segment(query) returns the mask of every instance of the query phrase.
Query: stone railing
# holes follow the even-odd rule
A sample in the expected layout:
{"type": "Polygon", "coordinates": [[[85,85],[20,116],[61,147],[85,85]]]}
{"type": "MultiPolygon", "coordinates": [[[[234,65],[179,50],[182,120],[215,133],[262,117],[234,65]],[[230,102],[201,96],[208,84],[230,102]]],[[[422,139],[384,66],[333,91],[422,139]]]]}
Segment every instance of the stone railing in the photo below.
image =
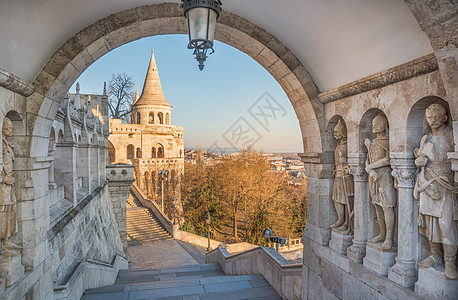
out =
{"type": "Polygon", "coordinates": [[[234,244],[226,247],[222,246],[206,254],[206,263],[218,263],[223,271],[227,275],[248,275],[261,274],[277,292],[283,299],[300,299],[301,295],[302,264],[291,264],[272,248],[260,247],[255,246],[248,250],[241,250],[249,246],[234,244]],[[234,254],[230,254],[240,250],[244,251],[234,254]]]}
{"type": "Polygon", "coordinates": [[[96,261],[89,259],[77,259],[68,267],[66,272],[56,282],[54,286],[54,299],[80,299],[84,291],[89,288],[95,288],[114,284],[118,274],[119,270],[126,269],[128,268],[128,260],[124,257],[120,255],[114,255],[112,261],[109,263],[96,261]]]}
{"type": "Polygon", "coordinates": [[[297,238],[288,238],[288,242],[287,245],[279,245],[279,251],[280,253],[301,250],[303,249],[303,245],[302,242],[301,237],[297,238]]]}

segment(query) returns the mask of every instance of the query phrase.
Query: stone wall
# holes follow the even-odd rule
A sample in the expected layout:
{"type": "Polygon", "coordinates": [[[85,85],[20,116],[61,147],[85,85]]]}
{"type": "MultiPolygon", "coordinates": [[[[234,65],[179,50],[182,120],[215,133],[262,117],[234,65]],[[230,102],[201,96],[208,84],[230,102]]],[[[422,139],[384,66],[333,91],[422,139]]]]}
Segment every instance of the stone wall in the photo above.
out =
{"type": "MultiPolygon", "coordinates": [[[[390,299],[394,293],[400,299],[409,299],[456,295],[456,282],[445,278],[441,270],[418,268],[418,262],[429,256],[428,241],[419,233],[417,225],[418,205],[412,196],[418,168],[414,164],[414,148],[419,147],[421,138],[428,130],[425,115],[426,108],[436,102],[447,108],[448,124],[455,132],[455,146],[457,129],[455,99],[450,98],[444,87],[440,71],[430,61],[435,58],[428,57],[414,61],[415,69],[427,72],[409,76],[385,84],[375,77],[353,83],[322,96],[351,94],[347,97],[334,99],[325,104],[326,131],[323,138],[325,142],[323,153],[307,153],[301,155],[308,178],[308,220],[303,239],[304,253],[302,284],[302,299],[390,299]],[[385,251],[367,242],[380,231],[369,193],[369,183],[366,169],[367,149],[363,142],[365,138],[374,139],[372,131],[372,120],[381,113],[388,119],[389,159],[390,172],[395,179],[396,194],[394,247],[385,251]],[[333,136],[333,131],[339,119],[347,128],[346,145],[348,152],[347,159],[350,173],[354,179],[354,226],[352,235],[343,235],[337,230],[331,230],[330,225],[337,221],[337,216],[332,198],[334,178],[334,153],[337,143],[333,136]],[[425,289],[420,286],[432,281],[436,282],[425,289]],[[432,68],[418,68],[423,63],[432,68]]],[[[398,68],[412,68],[407,64],[398,68]]],[[[397,68],[393,73],[402,74],[397,68]]],[[[450,152],[449,158],[456,153],[450,152]]]]}
{"type": "Polygon", "coordinates": [[[118,231],[117,223],[112,221],[116,219],[108,191],[108,187],[105,181],[99,189],[89,195],[81,202],[82,205],[73,208],[64,218],[47,232],[50,247],[50,251],[53,273],[53,281],[57,281],[67,270],[74,261],[79,258],[86,258],[101,262],[109,263],[115,254],[124,255],[123,246],[118,231]]]}
{"type": "MultiPolygon", "coordinates": [[[[70,299],[79,299],[85,288],[113,282],[117,275],[117,270],[123,266],[127,268],[127,261],[123,261],[124,252],[108,189],[105,168],[106,161],[108,124],[104,125],[98,115],[84,113],[86,109],[90,112],[89,107],[77,109],[65,98],[53,112],[55,116],[54,120],[49,120],[47,130],[36,131],[29,121],[34,118],[28,111],[33,110],[36,104],[34,96],[26,97],[11,90],[0,87],[0,121],[2,125],[7,116],[12,122],[13,129],[11,136],[5,137],[15,155],[11,174],[14,178],[14,194],[16,201],[17,230],[8,239],[23,248],[13,251],[14,256],[6,260],[3,251],[0,266],[0,299],[53,299],[58,297],[54,292],[54,286],[68,276],[75,278],[72,272],[75,262],[82,260],[95,262],[90,264],[92,274],[102,274],[90,281],[86,279],[71,287],[70,299]],[[114,267],[107,267],[117,253],[119,263],[114,267]],[[37,144],[32,142],[33,137],[41,142],[37,144]],[[44,155],[36,155],[37,151],[44,155]]],[[[34,86],[27,85],[27,91],[33,92],[34,86]]],[[[0,167],[4,170],[4,163],[0,155],[0,167]]],[[[0,152],[6,150],[1,143],[0,152]]],[[[50,109],[49,105],[42,109],[50,109]]],[[[26,93],[19,88],[19,92],[26,93]]]]}

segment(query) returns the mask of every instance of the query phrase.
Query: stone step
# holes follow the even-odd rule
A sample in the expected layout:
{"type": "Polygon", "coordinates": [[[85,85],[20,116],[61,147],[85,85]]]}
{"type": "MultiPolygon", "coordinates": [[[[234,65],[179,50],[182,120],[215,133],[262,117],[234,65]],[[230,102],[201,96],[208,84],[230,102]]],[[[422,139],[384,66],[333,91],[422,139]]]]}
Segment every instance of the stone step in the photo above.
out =
{"type": "Polygon", "coordinates": [[[126,210],[126,214],[128,241],[128,246],[135,246],[172,239],[170,235],[165,229],[156,217],[148,208],[142,207],[140,202],[139,202],[131,195],[127,202],[127,206],[131,206],[126,210]]]}
{"type": "Polygon", "coordinates": [[[164,232],[164,229],[160,227],[156,227],[152,226],[151,227],[147,226],[138,227],[132,226],[126,228],[133,230],[131,231],[148,232],[164,232]]]}
{"type": "Polygon", "coordinates": [[[209,265],[198,265],[185,267],[157,270],[126,270],[120,271],[115,285],[94,289],[90,289],[86,290],[82,299],[88,300],[93,299],[116,299],[119,297],[123,299],[155,299],[159,298],[166,299],[181,299],[182,296],[187,296],[186,299],[262,299],[281,299],[261,275],[250,275],[232,276],[210,275],[216,271],[220,271],[219,266],[209,265]],[[189,273],[197,271],[203,272],[201,279],[189,273]],[[179,276],[186,274],[190,276],[179,276]],[[132,283],[127,281],[132,279],[132,283]],[[202,268],[199,266],[207,266],[202,268]]]}

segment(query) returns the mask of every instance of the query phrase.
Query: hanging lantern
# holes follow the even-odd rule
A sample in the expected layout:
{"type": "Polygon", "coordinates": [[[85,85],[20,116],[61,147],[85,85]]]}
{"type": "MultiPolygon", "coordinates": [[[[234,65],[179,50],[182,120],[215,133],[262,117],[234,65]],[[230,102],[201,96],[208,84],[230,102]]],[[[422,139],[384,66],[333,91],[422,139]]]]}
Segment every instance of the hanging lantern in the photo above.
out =
{"type": "Polygon", "coordinates": [[[218,19],[222,4],[220,0],[182,0],[182,7],[184,11],[184,15],[187,19],[189,39],[188,49],[194,49],[194,54],[199,64],[199,69],[202,71],[204,67],[204,63],[207,57],[207,51],[211,49],[210,55],[214,52],[213,47],[213,43],[216,24],[216,20],[218,19]]]}

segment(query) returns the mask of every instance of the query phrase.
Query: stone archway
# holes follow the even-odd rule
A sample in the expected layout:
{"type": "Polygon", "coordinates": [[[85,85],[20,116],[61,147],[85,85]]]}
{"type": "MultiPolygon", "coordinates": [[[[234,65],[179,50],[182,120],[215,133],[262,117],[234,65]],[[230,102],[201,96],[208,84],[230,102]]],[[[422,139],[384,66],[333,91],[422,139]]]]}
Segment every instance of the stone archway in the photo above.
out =
{"type": "MultiPolygon", "coordinates": [[[[27,111],[29,127],[32,132],[32,145],[39,145],[48,141],[50,126],[56,114],[58,106],[73,83],[85,69],[103,55],[124,44],[145,37],[164,34],[186,33],[186,23],[179,4],[163,4],[144,6],[120,12],[107,17],[87,27],[74,36],[58,49],[37,76],[33,83],[37,90],[27,100],[29,105],[27,111]]],[[[324,112],[323,105],[317,97],[319,92],[309,73],[291,51],[276,38],[261,28],[240,17],[224,11],[220,17],[215,38],[242,51],[251,57],[264,67],[280,84],[290,100],[299,121],[303,138],[304,152],[309,153],[322,153],[322,132],[324,132],[324,112]]],[[[31,147],[31,157],[42,156],[42,147],[31,147]]]]}

